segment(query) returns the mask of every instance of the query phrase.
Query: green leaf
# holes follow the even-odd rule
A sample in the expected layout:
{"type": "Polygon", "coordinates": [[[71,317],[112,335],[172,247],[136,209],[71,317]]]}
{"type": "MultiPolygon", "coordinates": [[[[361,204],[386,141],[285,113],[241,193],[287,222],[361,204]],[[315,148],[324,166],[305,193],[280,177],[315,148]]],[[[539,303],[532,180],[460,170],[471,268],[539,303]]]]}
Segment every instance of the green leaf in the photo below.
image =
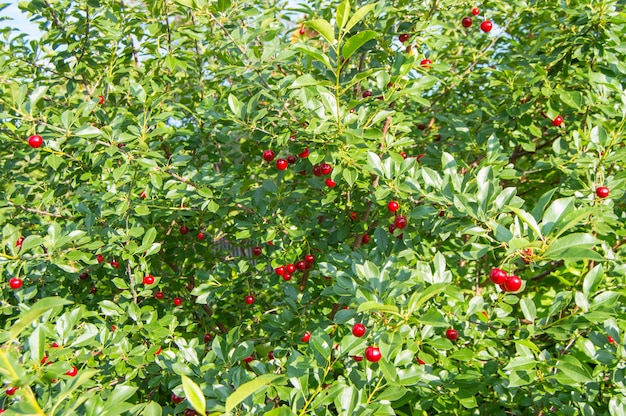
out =
{"type": "Polygon", "coordinates": [[[151,401],[147,403],[142,413],[140,414],[143,416],[162,416],[162,408],[157,402],[151,401]]]}
{"type": "MultiPolygon", "coordinates": [[[[238,387],[236,391],[234,392],[227,398],[225,406],[225,412],[229,413],[237,406],[249,396],[261,388],[270,385],[277,380],[283,378],[283,376],[274,374],[264,374],[238,387]]],[[[204,414],[203,410],[202,414],[204,414]]]]}
{"type": "Polygon", "coordinates": [[[264,413],[265,416],[296,416],[296,412],[295,414],[291,409],[286,406],[280,406],[282,407],[275,408],[269,411],[264,413]]]}
{"type": "Polygon", "coordinates": [[[596,292],[598,286],[602,280],[604,271],[602,264],[598,264],[591,270],[586,274],[583,283],[583,293],[588,297],[596,292]]]}
{"type": "Polygon", "coordinates": [[[428,286],[424,291],[415,292],[412,296],[408,304],[408,312],[411,314],[418,309],[424,304],[431,299],[444,291],[449,286],[448,283],[439,283],[428,286]]]}
{"type": "Polygon", "coordinates": [[[345,27],[345,31],[348,32],[357,24],[371,11],[377,6],[377,3],[371,3],[364,6],[358,9],[352,16],[345,27]]]}
{"type": "Polygon", "coordinates": [[[78,130],[74,132],[75,135],[79,137],[86,138],[90,138],[95,137],[103,135],[102,134],[101,130],[93,126],[88,125],[90,126],[84,126],[78,130]]]}
{"type": "Polygon", "coordinates": [[[32,115],[33,110],[42,97],[44,96],[48,89],[48,86],[40,86],[35,89],[31,94],[29,98],[30,108],[30,112],[32,115]]]}
{"type": "Polygon", "coordinates": [[[368,152],[367,155],[368,166],[377,174],[380,176],[384,176],[383,170],[380,157],[375,153],[371,152],[368,152]]]}
{"type": "Polygon", "coordinates": [[[586,259],[602,261],[604,258],[590,248],[600,243],[600,241],[591,235],[586,233],[573,233],[553,241],[544,253],[544,258],[555,260],[571,260],[576,261],[586,259]]]}
{"type": "Polygon", "coordinates": [[[523,298],[520,302],[520,306],[523,314],[525,318],[529,321],[534,322],[537,316],[536,307],[532,299],[530,298],[523,298]]]}
{"type": "Polygon", "coordinates": [[[592,142],[600,145],[606,147],[609,143],[609,136],[605,128],[601,126],[594,126],[591,130],[590,137],[592,142]]]}
{"type": "Polygon", "coordinates": [[[381,304],[375,301],[368,301],[360,304],[357,310],[358,313],[360,313],[372,310],[384,312],[389,312],[397,314],[398,312],[398,307],[394,305],[387,305],[381,304]]]}
{"type": "Polygon", "coordinates": [[[206,400],[204,395],[201,389],[195,382],[185,375],[181,375],[181,378],[186,399],[191,405],[200,415],[204,415],[206,410],[206,400]]]}
{"type": "Polygon", "coordinates": [[[299,46],[295,48],[297,50],[323,63],[326,67],[332,71],[334,70],[328,56],[322,52],[308,45],[302,45],[304,46],[299,46]]]}
{"type": "Polygon", "coordinates": [[[574,357],[570,355],[565,355],[561,357],[560,362],[556,366],[557,370],[565,375],[572,380],[578,383],[589,383],[593,381],[593,378],[589,369],[582,364],[579,360],[574,357]]]}
{"type": "Polygon", "coordinates": [[[535,237],[541,237],[542,235],[541,231],[534,217],[525,211],[511,206],[507,206],[507,208],[515,213],[522,221],[528,225],[535,234],[535,237]]]}
{"type": "Polygon", "coordinates": [[[72,396],[72,393],[87,382],[91,378],[99,372],[95,370],[85,369],[80,369],[77,376],[68,381],[60,392],[56,395],[55,400],[55,404],[50,411],[49,415],[54,415],[58,406],[64,403],[64,402],[68,397],[72,396]]]}
{"type": "Polygon", "coordinates": [[[345,26],[349,18],[350,10],[350,4],[349,0],[343,0],[339,5],[337,9],[336,18],[337,25],[340,30],[345,26]]]}
{"type": "Polygon", "coordinates": [[[107,400],[107,404],[111,403],[112,404],[124,402],[128,399],[137,391],[138,387],[125,385],[116,385],[111,394],[107,400]]]}
{"type": "Polygon", "coordinates": [[[312,75],[308,74],[304,74],[296,79],[289,87],[290,88],[298,88],[306,86],[312,86],[319,85],[319,81],[315,80],[312,75]]]}
{"type": "Polygon", "coordinates": [[[335,36],[333,27],[331,26],[329,22],[323,19],[316,19],[306,23],[307,26],[313,29],[318,32],[321,36],[325,38],[328,43],[333,47],[335,42],[335,36]]]}
{"type": "Polygon", "coordinates": [[[357,50],[370,40],[375,39],[378,35],[378,33],[372,30],[365,30],[354,35],[347,40],[343,46],[341,52],[344,59],[350,58],[357,50]]]}
{"type": "Polygon", "coordinates": [[[47,297],[49,298],[44,298],[38,301],[26,312],[22,314],[20,318],[9,330],[9,336],[14,339],[28,326],[50,309],[59,308],[63,306],[72,304],[74,302],[58,297],[47,297]]]}
{"type": "Polygon", "coordinates": [[[545,212],[542,219],[542,231],[544,235],[548,235],[553,230],[559,227],[561,220],[567,215],[574,210],[574,197],[570,197],[568,198],[563,198],[553,201],[552,203],[545,212]]]}
{"type": "Polygon", "coordinates": [[[242,105],[234,94],[229,94],[228,99],[228,104],[233,114],[238,118],[242,118],[242,105]]]}

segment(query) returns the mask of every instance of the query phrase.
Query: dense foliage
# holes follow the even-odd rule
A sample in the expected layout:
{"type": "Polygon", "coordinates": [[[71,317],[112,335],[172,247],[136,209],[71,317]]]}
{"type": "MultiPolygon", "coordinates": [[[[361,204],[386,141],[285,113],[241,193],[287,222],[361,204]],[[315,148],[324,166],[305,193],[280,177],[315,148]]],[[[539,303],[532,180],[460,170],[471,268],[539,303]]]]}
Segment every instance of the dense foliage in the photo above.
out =
{"type": "Polygon", "coordinates": [[[32,1],[19,4],[43,31],[35,41],[9,28],[0,29],[0,315],[0,406],[6,415],[164,415],[205,413],[288,415],[547,414],[626,415],[625,199],[626,17],[623,0],[494,0],[482,3],[448,0],[285,4],[271,0],[32,1]]]}

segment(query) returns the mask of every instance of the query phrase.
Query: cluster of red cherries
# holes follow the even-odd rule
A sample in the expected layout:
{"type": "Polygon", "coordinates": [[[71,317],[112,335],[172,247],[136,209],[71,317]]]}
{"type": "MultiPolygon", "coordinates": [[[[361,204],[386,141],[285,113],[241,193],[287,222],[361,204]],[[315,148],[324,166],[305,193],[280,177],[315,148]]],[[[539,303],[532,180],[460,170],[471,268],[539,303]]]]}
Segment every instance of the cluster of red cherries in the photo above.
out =
{"type": "Polygon", "coordinates": [[[299,261],[275,268],[275,272],[277,276],[282,276],[283,280],[287,281],[291,280],[293,274],[298,270],[302,271],[311,268],[315,261],[314,255],[310,254],[305,256],[303,260],[299,260],[299,261]]]}
{"type": "Polygon", "coordinates": [[[522,285],[522,281],[520,277],[515,275],[508,275],[504,270],[497,268],[493,268],[490,273],[490,281],[499,286],[503,292],[509,292],[513,293],[519,291],[522,285]]]}
{"type": "MultiPolygon", "coordinates": [[[[315,176],[325,176],[330,175],[333,169],[329,163],[321,163],[323,164],[314,165],[312,171],[315,176]]],[[[287,169],[290,164],[296,163],[298,157],[291,155],[286,158],[278,158],[275,163],[277,169],[283,171],[287,169]]],[[[272,149],[266,149],[262,155],[263,159],[267,162],[272,162],[275,158],[276,154],[272,149]]],[[[297,155],[302,159],[309,157],[309,151],[307,147],[297,155]]],[[[325,185],[332,188],[336,186],[336,182],[329,178],[325,180],[325,185]]],[[[306,174],[305,170],[299,173],[306,174]]]]}

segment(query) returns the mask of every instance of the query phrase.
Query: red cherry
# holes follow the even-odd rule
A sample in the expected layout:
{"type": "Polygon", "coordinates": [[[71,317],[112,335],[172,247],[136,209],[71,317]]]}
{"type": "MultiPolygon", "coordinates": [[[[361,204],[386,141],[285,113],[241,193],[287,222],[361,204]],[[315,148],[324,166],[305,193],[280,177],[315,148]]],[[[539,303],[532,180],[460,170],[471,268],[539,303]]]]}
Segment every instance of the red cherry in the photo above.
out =
{"type": "Polygon", "coordinates": [[[58,348],[60,347],[58,343],[56,342],[52,342],[51,344],[50,342],[50,347],[53,348],[58,348]]]}
{"type": "Polygon", "coordinates": [[[368,234],[366,234],[362,236],[362,243],[365,244],[369,243],[371,238],[368,234]]]}
{"type": "Polygon", "coordinates": [[[363,356],[352,356],[353,360],[357,362],[361,362],[363,360],[363,356]]]}
{"type": "Polygon", "coordinates": [[[368,90],[367,90],[362,93],[362,97],[365,98],[371,97],[373,95],[372,91],[368,90]]]}
{"type": "Polygon", "coordinates": [[[366,348],[365,352],[365,356],[367,360],[371,362],[375,362],[379,361],[382,357],[382,355],[379,348],[377,347],[370,346],[366,348]]]}
{"type": "Polygon", "coordinates": [[[201,232],[200,231],[197,235],[197,239],[200,241],[203,241],[205,238],[205,234],[201,232]]]}
{"type": "Polygon", "coordinates": [[[324,163],[320,165],[322,175],[328,175],[332,172],[332,168],[333,169],[331,165],[327,163],[324,163]]]}
{"type": "Polygon", "coordinates": [[[287,160],[280,158],[276,161],[276,168],[280,170],[286,170],[289,164],[287,160]]]}
{"type": "Polygon", "coordinates": [[[38,135],[31,135],[28,140],[28,144],[33,148],[38,148],[42,146],[43,142],[42,136],[38,135]]]}
{"type": "Polygon", "coordinates": [[[408,154],[406,152],[402,151],[401,153],[400,151],[400,155],[404,158],[402,159],[406,159],[408,158],[408,154]]]}
{"type": "Polygon", "coordinates": [[[7,395],[11,396],[15,394],[18,388],[16,387],[10,387],[6,389],[5,392],[7,395]]]}
{"type": "Polygon", "coordinates": [[[249,305],[252,305],[254,303],[255,299],[253,295],[247,295],[245,298],[245,303],[249,305]]]}
{"type": "Polygon", "coordinates": [[[391,212],[395,212],[399,209],[399,205],[398,202],[394,201],[390,201],[387,205],[387,209],[391,212]]]}
{"type": "Polygon", "coordinates": [[[14,277],[9,280],[9,286],[14,290],[20,289],[23,285],[23,280],[20,278],[14,277]]]}
{"type": "Polygon", "coordinates": [[[563,120],[562,116],[558,115],[552,120],[552,124],[557,127],[561,126],[562,122],[563,124],[563,120]]]}
{"type": "Polygon", "coordinates": [[[89,278],[89,273],[85,271],[85,272],[80,273],[79,275],[79,279],[81,280],[85,280],[89,278]]]}
{"type": "Polygon", "coordinates": [[[244,361],[245,363],[249,363],[251,362],[255,359],[254,354],[251,354],[251,355],[245,358],[244,357],[244,361]]]}
{"type": "Polygon", "coordinates": [[[614,338],[610,336],[607,336],[607,339],[609,343],[614,344],[615,342],[614,338]]]}
{"type": "Polygon", "coordinates": [[[332,188],[336,186],[337,184],[336,182],[329,178],[328,177],[325,181],[326,186],[332,188]]]}
{"type": "Polygon", "coordinates": [[[104,96],[100,95],[99,94],[98,99],[99,97],[98,104],[101,105],[105,102],[105,100],[104,96]]]}
{"type": "Polygon", "coordinates": [[[97,291],[97,287],[95,286],[93,286],[90,290],[89,294],[90,293],[91,294],[95,294],[97,291]]]}
{"type": "Polygon", "coordinates": [[[154,354],[156,355],[160,355],[162,351],[162,350],[161,346],[154,354]]]}
{"type": "Polygon", "coordinates": [[[399,35],[398,38],[401,43],[404,43],[409,40],[410,37],[409,34],[404,33],[399,35]]]}
{"type": "Polygon", "coordinates": [[[185,225],[182,225],[179,229],[179,231],[181,235],[185,235],[189,232],[189,228],[185,225]]]}
{"type": "Polygon", "coordinates": [[[607,187],[601,186],[603,187],[598,187],[596,190],[596,194],[598,197],[603,199],[608,197],[610,192],[608,187],[607,187]]]}
{"type": "Polygon", "coordinates": [[[283,280],[286,281],[287,281],[291,280],[292,276],[291,274],[287,273],[286,272],[283,276],[283,280]]]}
{"type": "Polygon", "coordinates": [[[453,329],[448,329],[446,332],[446,337],[451,341],[456,341],[458,338],[458,331],[457,331],[453,329]]]}
{"type": "Polygon", "coordinates": [[[44,355],[40,361],[41,364],[45,364],[48,361],[49,357],[44,355]]]}
{"type": "Polygon", "coordinates": [[[507,277],[507,273],[503,270],[497,268],[493,268],[490,273],[490,278],[491,282],[498,285],[504,283],[507,277]]]}
{"type": "Polygon", "coordinates": [[[476,7],[474,7],[471,12],[473,15],[477,15],[480,14],[480,9],[476,7]]]}
{"type": "Polygon", "coordinates": [[[297,162],[295,161],[297,160],[295,156],[291,155],[289,156],[288,156],[287,160],[289,164],[293,164],[297,162]]]}
{"type": "Polygon", "coordinates": [[[111,332],[115,332],[115,331],[117,327],[115,325],[111,325],[111,332]]]}
{"type": "Polygon", "coordinates": [[[306,262],[304,261],[297,261],[295,264],[296,269],[301,270],[307,269],[306,268],[306,262]]]}
{"type": "Polygon", "coordinates": [[[182,304],[182,299],[178,297],[175,297],[173,300],[174,305],[177,306],[181,306],[182,304]]]}
{"type": "Polygon", "coordinates": [[[315,262],[315,258],[314,255],[308,254],[310,255],[306,255],[304,261],[309,264],[313,264],[315,262]]]}
{"type": "Polygon", "coordinates": [[[77,375],[78,371],[77,367],[73,366],[72,367],[72,368],[65,373],[67,376],[74,377],[77,375]]]}
{"type": "Polygon", "coordinates": [[[119,267],[119,263],[115,260],[112,260],[110,263],[111,266],[117,269],[119,267]]]}
{"type": "Polygon", "coordinates": [[[491,31],[493,26],[492,22],[490,20],[486,20],[482,22],[480,26],[481,30],[486,33],[491,31]]]}
{"type": "Polygon", "coordinates": [[[425,365],[425,362],[419,358],[417,359],[418,363],[418,364],[423,365],[425,365]]]}
{"type": "Polygon", "coordinates": [[[309,150],[310,149],[306,148],[301,152],[300,152],[298,156],[301,158],[307,158],[309,154],[309,150]]]}
{"type": "Polygon", "coordinates": [[[140,194],[140,198],[145,199],[147,196],[147,194],[145,190],[142,190],[140,194]]]}
{"type": "Polygon", "coordinates": [[[271,150],[268,149],[263,152],[263,156],[262,156],[265,161],[270,162],[274,160],[275,156],[275,152],[271,150]]]}
{"type": "Polygon", "coordinates": [[[272,351],[271,349],[268,353],[268,357],[271,361],[272,360],[275,358],[274,353],[273,349],[272,351]]]}
{"type": "Polygon", "coordinates": [[[186,399],[183,397],[178,396],[174,393],[173,392],[171,396],[171,400],[174,404],[178,404],[184,401],[186,399]]]}
{"type": "Polygon", "coordinates": [[[306,34],[305,33],[305,29],[302,25],[299,30],[299,34],[302,35],[306,34]]]}
{"type": "Polygon", "coordinates": [[[352,330],[352,334],[356,337],[362,337],[366,332],[366,328],[363,324],[359,323],[357,323],[353,325],[352,330]]]}
{"type": "Polygon", "coordinates": [[[197,416],[198,414],[194,409],[186,408],[184,412],[184,416],[197,416]]]}
{"type": "Polygon", "coordinates": [[[286,272],[292,274],[295,272],[296,268],[294,264],[289,264],[285,266],[285,268],[286,272]]]}
{"type": "Polygon", "coordinates": [[[99,254],[95,256],[97,257],[96,258],[98,263],[102,263],[104,258],[103,259],[103,255],[99,254]]]}
{"type": "Polygon", "coordinates": [[[255,256],[260,256],[262,253],[262,248],[260,246],[256,246],[252,248],[252,254],[255,256]]]}
{"type": "Polygon", "coordinates": [[[395,226],[400,229],[402,229],[406,227],[408,223],[408,222],[405,216],[403,215],[399,215],[395,218],[394,222],[395,226]]]}
{"type": "Polygon", "coordinates": [[[145,285],[150,285],[154,284],[155,278],[154,280],[154,276],[150,275],[147,275],[143,277],[142,283],[145,285]]]}
{"type": "Polygon", "coordinates": [[[389,224],[388,229],[389,233],[392,234],[394,233],[397,228],[397,226],[393,223],[391,224],[389,224]]]}
{"type": "Polygon", "coordinates": [[[164,292],[161,291],[157,291],[155,294],[155,298],[160,300],[164,298],[164,292]]]}
{"type": "Polygon", "coordinates": [[[21,248],[24,240],[24,239],[25,238],[20,236],[16,241],[15,247],[16,246],[21,248]]]}
{"type": "Polygon", "coordinates": [[[275,269],[275,271],[276,275],[281,276],[283,276],[285,273],[285,267],[281,266],[280,266],[275,269]]]}
{"type": "Polygon", "coordinates": [[[311,335],[312,334],[308,331],[301,337],[301,341],[304,342],[309,342],[311,335]]]}
{"type": "Polygon", "coordinates": [[[354,110],[356,109],[352,108],[349,110],[350,114],[352,114],[356,111],[354,110]]]}
{"type": "Polygon", "coordinates": [[[469,17],[464,17],[462,20],[462,26],[466,28],[468,28],[472,26],[472,19],[469,17]]]}
{"type": "Polygon", "coordinates": [[[430,68],[432,63],[433,62],[429,59],[423,59],[420,63],[421,66],[425,68],[430,68]]]}
{"type": "Polygon", "coordinates": [[[322,176],[321,167],[320,165],[316,165],[314,166],[313,167],[313,172],[314,176],[322,176]]]}
{"type": "Polygon", "coordinates": [[[522,284],[522,280],[517,276],[508,276],[503,285],[506,291],[509,292],[516,292],[521,288],[522,284]]]}

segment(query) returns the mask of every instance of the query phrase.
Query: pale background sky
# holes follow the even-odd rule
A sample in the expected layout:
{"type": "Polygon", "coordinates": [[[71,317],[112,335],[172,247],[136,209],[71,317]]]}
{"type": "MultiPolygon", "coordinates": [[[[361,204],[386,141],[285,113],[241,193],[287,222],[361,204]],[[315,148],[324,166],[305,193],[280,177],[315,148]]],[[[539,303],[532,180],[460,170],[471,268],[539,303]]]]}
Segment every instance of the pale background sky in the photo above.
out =
{"type": "MultiPolygon", "coordinates": [[[[8,0],[9,7],[1,11],[0,12],[0,16],[4,17],[8,17],[13,20],[8,20],[0,21],[0,27],[4,27],[9,26],[14,27],[25,33],[35,37],[39,32],[36,24],[30,22],[27,17],[23,14],[21,12],[17,6],[18,0],[8,0]]],[[[2,1],[1,4],[6,4],[6,1],[2,1]]]]}

